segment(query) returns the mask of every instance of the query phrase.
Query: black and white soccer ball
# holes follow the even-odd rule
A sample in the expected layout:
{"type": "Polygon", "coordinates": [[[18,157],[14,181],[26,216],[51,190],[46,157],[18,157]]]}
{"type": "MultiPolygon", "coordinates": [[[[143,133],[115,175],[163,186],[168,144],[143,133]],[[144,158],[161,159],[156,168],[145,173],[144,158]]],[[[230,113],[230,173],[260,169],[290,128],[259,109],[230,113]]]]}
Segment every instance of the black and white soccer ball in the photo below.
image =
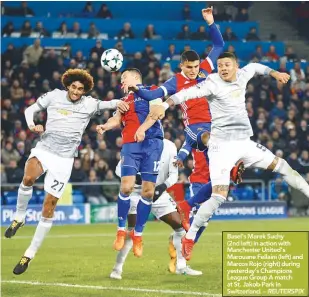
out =
{"type": "Polygon", "coordinates": [[[101,64],[104,69],[110,72],[114,72],[119,70],[122,66],[123,62],[123,55],[116,49],[109,49],[105,51],[104,51],[101,57],[101,64]]]}

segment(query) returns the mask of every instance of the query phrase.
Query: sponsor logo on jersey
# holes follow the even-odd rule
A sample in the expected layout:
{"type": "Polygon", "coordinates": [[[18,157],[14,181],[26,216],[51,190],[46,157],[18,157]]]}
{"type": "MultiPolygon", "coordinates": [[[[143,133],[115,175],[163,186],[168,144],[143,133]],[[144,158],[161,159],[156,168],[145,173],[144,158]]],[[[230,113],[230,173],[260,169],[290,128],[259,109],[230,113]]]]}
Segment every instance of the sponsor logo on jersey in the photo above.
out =
{"type": "Polygon", "coordinates": [[[57,111],[58,113],[63,115],[66,116],[70,115],[74,112],[63,109],[58,109],[57,111]]]}
{"type": "Polygon", "coordinates": [[[198,74],[198,77],[201,78],[206,78],[205,72],[204,74],[201,70],[198,74]]]}

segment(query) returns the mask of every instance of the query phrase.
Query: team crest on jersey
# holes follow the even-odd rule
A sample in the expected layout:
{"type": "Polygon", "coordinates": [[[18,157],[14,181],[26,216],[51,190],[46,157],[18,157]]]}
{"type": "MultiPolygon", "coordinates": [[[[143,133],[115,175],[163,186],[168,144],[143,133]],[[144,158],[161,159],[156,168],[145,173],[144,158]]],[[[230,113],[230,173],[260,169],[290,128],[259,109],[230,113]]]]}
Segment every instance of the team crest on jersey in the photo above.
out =
{"type": "Polygon", "coordinates": [[[198,74],[198,77],[201,78],[206,78],[205,72],[204,74],[201,70],[198,74]]]}
{"type": "Polygon", "coordinates": [[[70,111],[63,109],[58,109],[57,111],[58,113],[63,115],[66,116],[73,114],[72,113],[72,111],[70,111]]]}

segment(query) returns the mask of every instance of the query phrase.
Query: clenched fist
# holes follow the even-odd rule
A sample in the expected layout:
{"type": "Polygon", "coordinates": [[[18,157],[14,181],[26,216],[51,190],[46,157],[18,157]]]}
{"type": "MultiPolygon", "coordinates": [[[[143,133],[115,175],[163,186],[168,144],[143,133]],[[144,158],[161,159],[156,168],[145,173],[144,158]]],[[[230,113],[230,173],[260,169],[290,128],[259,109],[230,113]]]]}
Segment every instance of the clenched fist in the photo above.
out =
{"type": "Polygon", "coordinates": [[[30,126],[29,128],[32,132],[42,134],[44,131],[44,127],[41,125],[37,125],[33,126],[30,126]]]}
{"type": "Polygon", "coordinates": [[[101,125],[97,125],[96,128],[97,133],[102,135],[103,133],[107,131],[107,128],[105,124],[101,125]]]}

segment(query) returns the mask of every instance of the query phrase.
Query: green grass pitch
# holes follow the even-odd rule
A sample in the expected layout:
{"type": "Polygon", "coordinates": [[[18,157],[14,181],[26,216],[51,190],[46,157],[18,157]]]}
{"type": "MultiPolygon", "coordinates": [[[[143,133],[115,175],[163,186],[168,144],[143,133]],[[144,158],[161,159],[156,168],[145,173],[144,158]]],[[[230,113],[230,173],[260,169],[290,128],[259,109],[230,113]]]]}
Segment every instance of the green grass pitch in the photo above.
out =
{"type": "Polygon", "coordinates": [[[309,218],[293,218],[280,220],[232,221],[214,221],[210,223],[208,229],[202,236],[199,243],[195,247],[192,260],[188,263],[192,268],[203,271],[203,276],[197,277],[170,274],[167,270],[168,260],[168,239],[171,229],[162,222],[148,222],[144,234],[144,253],[142,259],[135,258],[131,252],[124,267],[123,277],[121,281],[109,279],[109,275],[114,264],[116,253],[112,248],[116,229],[115,225],[110,224],[58,226],[54,226],[42,246],[36,257],[32,262],[27,272],[19,276],[15,276],[12,272],[13,268],[29,244],[35,229],[33,226],[26,226],[19,230],[18,234],[12,239],[4,239],[3,235],[5,228],[1,227],[2,258],[1,256],[2,297],[90,297],[94,296],[113,297],[119,296],[130,297],[181,296],[185,297],[198,296],[221,296],[221,249],[222,231],[309,231],[309,218]]]}

